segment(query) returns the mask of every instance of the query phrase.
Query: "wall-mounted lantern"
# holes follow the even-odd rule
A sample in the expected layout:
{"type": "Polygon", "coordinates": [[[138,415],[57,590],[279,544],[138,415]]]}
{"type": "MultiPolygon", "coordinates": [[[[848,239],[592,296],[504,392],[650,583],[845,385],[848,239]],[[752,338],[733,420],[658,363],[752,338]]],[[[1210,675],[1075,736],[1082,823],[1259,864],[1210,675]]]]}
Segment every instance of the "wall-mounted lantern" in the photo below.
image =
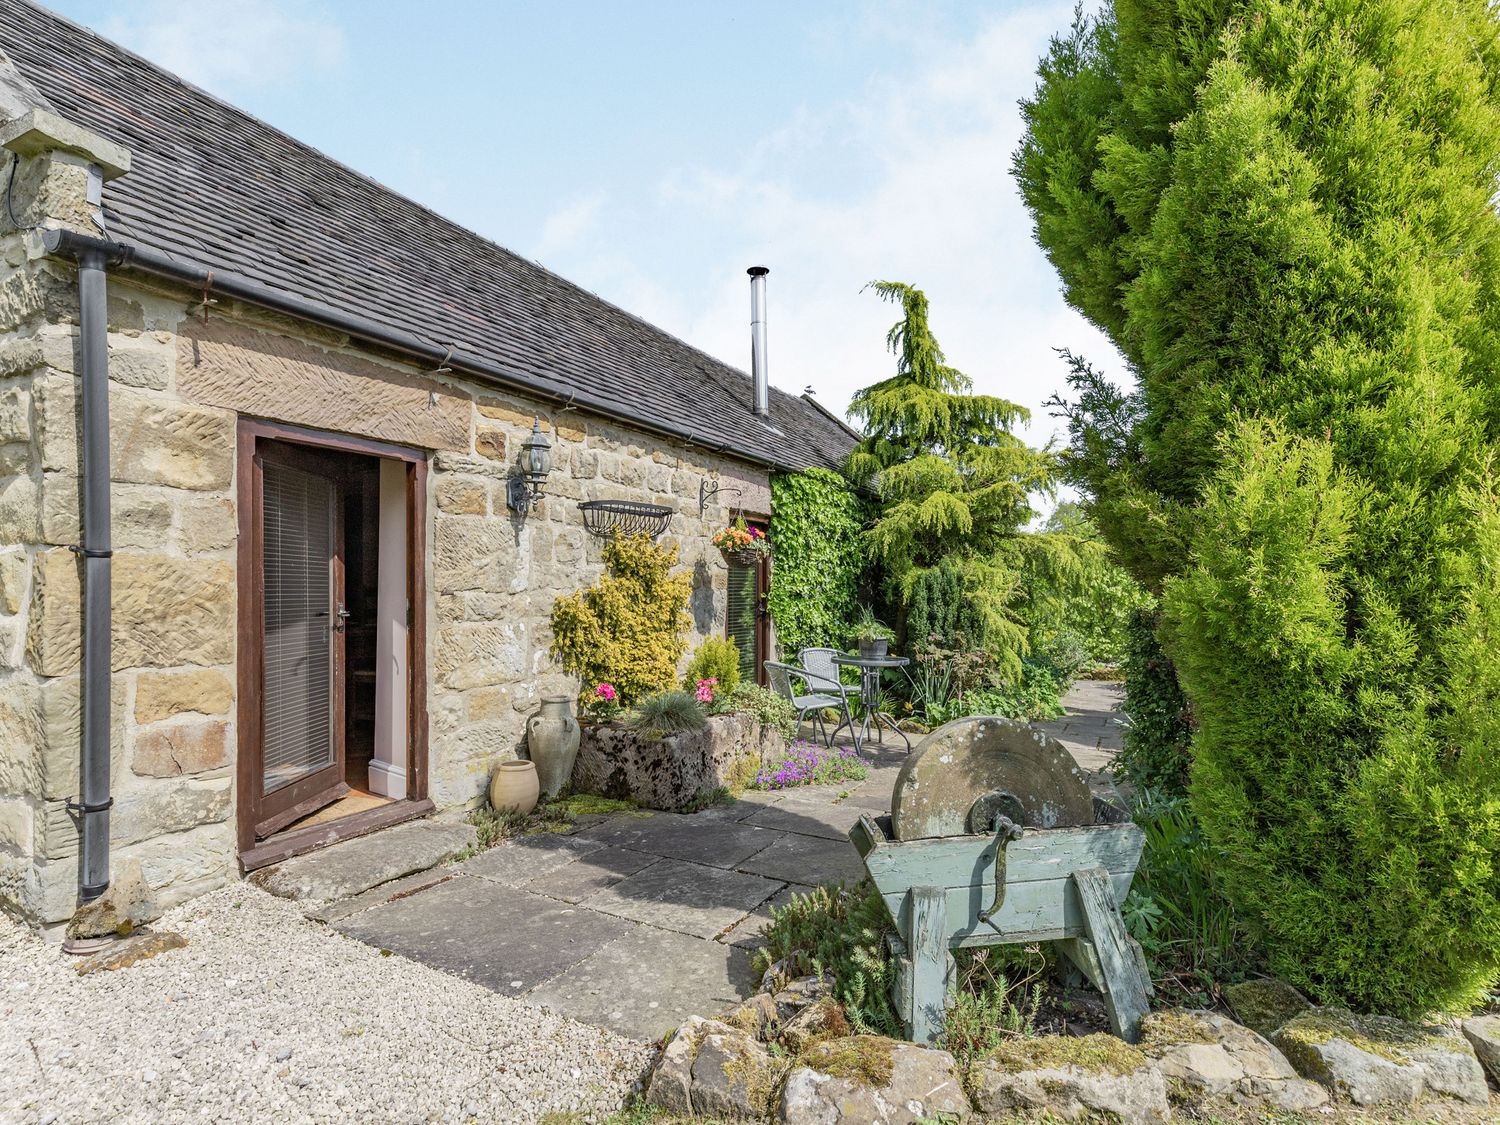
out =
{"type": "Polygon", "coordinates": [[[542,489],[551,468],[551,444],[540,428],[540,421],[536,419],[531,433],[522,444],[519,460],[520,474],[509,479],[507,490],[507,506],[515,511],[525,512],[535,507],[542,495],[542,489]]]}

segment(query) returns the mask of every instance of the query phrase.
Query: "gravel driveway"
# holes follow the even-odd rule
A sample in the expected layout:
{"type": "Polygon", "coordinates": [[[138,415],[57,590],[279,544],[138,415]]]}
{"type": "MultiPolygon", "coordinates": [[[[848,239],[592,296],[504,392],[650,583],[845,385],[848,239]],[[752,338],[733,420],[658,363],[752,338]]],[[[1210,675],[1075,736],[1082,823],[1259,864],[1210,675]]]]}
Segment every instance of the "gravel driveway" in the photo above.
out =
{"type": "Polygon", "coordinates": [[[0,1121],[64,1125],[86,1122],[467,1122],[534,1122],[550,1110],[602,1115],[619,1107],[652,1058],[651,1047],[568,1019],[355,941],[302,917],[296,905],[244,884],[215,891],[169,913],[154,928],[179,931],[190,944],[129,968],[78,977],[71,958],[0,915],[0,1121]]]}

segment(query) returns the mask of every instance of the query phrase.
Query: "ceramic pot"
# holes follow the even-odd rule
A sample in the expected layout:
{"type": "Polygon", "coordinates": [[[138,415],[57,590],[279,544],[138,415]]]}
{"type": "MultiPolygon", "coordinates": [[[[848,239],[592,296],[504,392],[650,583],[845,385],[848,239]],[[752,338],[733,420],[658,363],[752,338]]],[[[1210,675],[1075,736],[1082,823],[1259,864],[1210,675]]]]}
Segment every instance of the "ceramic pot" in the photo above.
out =
{"type": "Polygon", "coordinates": [[[529,719],[527,725],[527,744],[529,757],[535,765],[541,792],[551,800],[570,782],[579,748],[581,732],[572,710],[572,699],[567,696],[544,697],[539,713],[529,719]]]}
{"type": "Polygon", "coordinates": [[[489,797],[492,808],[498,812],[512,812],[524,815],[532,811],[538,802],[539,786],[535,763],[525,760],[502,761],[493,771],[489,789],[489,797]]]}
{"type": "Polygon", "coordinates": [[[889,643],[888,639],[861,639],[858,644],[860,657],[868,659],[883,659],[887,656],[889,643]]]}

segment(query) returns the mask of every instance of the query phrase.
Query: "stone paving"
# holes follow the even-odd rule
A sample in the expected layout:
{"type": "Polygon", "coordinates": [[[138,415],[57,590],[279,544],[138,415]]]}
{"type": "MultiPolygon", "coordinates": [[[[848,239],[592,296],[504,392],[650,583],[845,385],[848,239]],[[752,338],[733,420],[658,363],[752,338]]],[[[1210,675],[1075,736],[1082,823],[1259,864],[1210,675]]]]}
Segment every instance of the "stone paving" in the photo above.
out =
{"type": "MultiPolygon", "coordinates": [[[[858,880],[864,869],[846,834],[861,814],[888,812],[890,796],[905,750],[889,742],[867,746],[871,775],[862,782],[770,793],[748,792],[732,804],[696,814],[629,813],[585,823],[572,835],[540,835],[512,840],[447,868],[439,868],[323,908],[318,915],[347,935],[591,1024],[637,1038],[657,1038],[692,1015],[720,1011],[754,990],[751,955],[771,908],[819,883],[858,880]]],[[[1086,769],[1098,769],[1118,746],[1120,726],[1113,718],[1119,685],[1082,682],[1068,695],[1069,716],[1043,726],[1064,741],[1086,769]]]]}

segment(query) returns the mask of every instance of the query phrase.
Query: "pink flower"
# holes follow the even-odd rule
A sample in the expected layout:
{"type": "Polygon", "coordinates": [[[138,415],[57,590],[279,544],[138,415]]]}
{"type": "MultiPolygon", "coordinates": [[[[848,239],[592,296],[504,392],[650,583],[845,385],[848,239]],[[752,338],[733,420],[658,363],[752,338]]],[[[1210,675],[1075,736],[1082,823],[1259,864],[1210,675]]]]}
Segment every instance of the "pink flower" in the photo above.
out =
{"type": "Polygon", "coordinates": [[[603,700],[607,702],[614,702],[617,697],[617,692],[613,685],[606,683],[600,683],[595,690],[595,694],[603,700]]]}
{"type": "Polygon", "coordinates": [[[712,703],[714,696],[714,687],[718,682],[716,678],[707,678],[697,680],[697,688],[696,697],[699,703],[712,703]]]}

